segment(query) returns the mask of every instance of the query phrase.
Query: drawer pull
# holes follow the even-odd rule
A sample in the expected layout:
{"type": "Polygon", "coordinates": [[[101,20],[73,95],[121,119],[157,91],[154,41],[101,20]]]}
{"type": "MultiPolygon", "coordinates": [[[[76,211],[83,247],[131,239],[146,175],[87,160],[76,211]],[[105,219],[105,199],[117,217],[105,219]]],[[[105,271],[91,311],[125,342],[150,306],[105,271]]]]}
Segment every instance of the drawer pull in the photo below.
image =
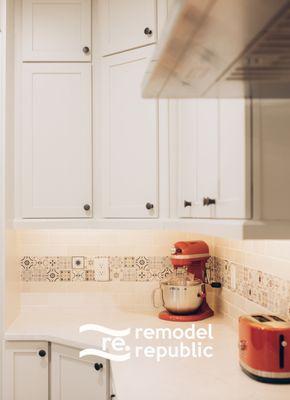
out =
{"type": "Polygon", "coordinates": [[[208,198],[210,197],[207,197],[203,198],[203,206],[209,206],[215,204],[216,204],[216,200],[214,199],[208,198]]]}

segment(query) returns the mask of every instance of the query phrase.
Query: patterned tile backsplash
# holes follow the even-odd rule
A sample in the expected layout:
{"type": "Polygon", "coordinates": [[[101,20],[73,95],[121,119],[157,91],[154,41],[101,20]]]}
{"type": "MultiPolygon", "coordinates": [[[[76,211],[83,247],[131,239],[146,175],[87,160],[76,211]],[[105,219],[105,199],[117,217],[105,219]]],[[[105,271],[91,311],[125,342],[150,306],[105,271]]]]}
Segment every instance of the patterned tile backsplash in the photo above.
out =
{"type": "Polygon", "coordinates": [[[75,257],[34,257],[26,256],[20,259],[21,273],[21,280],[25,282],[31,282],[90,281],[98,281],[99,272],[97,267],[98,263],[107,264],[109,267],[109,279],[115,281],[159,281],[165,278],[172,270],[171,262],[169,257],[147,257],[143,256],[137,257],[120,257],[116,256],[112,257],[85,257],[81,256],[75,257]]]}
{"type": "Polygon", "coordinates": [[[290,319],[290,281],[285,280],[270,274],[216,257],[211,257],[208,263],[208,266],[210,270],[210,280],[221,282],[223,287],[224,287],[244,298],[261,306],[271,311],[271,312],[279,314],[290,319]],[[233,288],[232,278],[235,274],[235,284],[233,288]]]}
{"type": "MultiPolygon", "coordinates": [[[[26,256],[20,259],[21,276],[21,280],[25,282],[55,282],[98,281],[100,276],[97,265],[101,263],[109,266],[109,279],[112,281],[130,281],[134,282],[139,281],[159,281],[163,279],[172,272],[172,266],[170,261],[170,257],[148,257],[144,256],[134,257],[129,256],[123,257],[118,256],[108,257],[101,256],[95,257],[77,256],[79,257],[38,257],[26,256]]],[[[217,257],[211,257],[208,261],[207,265],[208,271],[207,275],[209,280],[221,282],[223,287],[248,300],[268,309],[272,312],[287,316],[290,320],[290,281],[285,280],[268,273],[267,273],[217,257]],[[235,285],[231,282],[235,274],[235,285]]]]}

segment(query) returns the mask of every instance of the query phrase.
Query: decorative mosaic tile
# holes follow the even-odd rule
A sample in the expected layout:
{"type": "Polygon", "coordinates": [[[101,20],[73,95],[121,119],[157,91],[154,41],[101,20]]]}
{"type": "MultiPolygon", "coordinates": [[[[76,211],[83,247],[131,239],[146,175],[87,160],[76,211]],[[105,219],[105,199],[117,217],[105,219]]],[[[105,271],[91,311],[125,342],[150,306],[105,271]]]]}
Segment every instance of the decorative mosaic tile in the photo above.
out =
{"type": "MultiPolygon", "coordinates": [[[[290,281],[286,281],[275,276],[258,270],[255,270],[244,265],[235,264],[227,260],[216,257],[210,257],[206,265],[207,271],[207,279],[209,283],[214,281],[221,282],[222,286],[237,293],[241,296],[264,307],[269,309],[271,312],[283,315],[290,319],[290,281]],[[231,289],[231,271],[234,267],[236,271],[236,289],[231,289]]],[[[36,282],[47,281],[52,283],[59,282],[97,281],[97,276],[95,267],[97,259],[105,259],[101,256],[91,257],[80,256],[70,257],[35,257],[25,256],[19,260],[19,265],[21,272],[21,280],[25,282],[36,282]]],[[[115,257],[107,257],[109,264],[110,280],[115,281],[128,281],[133,282],[140,281],[144,282],[164,280],[172,271],[172,267],[170,257],[148,257],[144,256],[134,257],[129,256],[123,257],[113,256],[115,257]]]]}
{"type": "Polygon", "coordinates": [[[279,314],[289,319],[290,319],[290,281],[286,281],[273,275],[241,265],[235,264],[223,259],[215,257],[211,257],[207,263],[207,267],[209,271],[210,281],[219,281],[225,287],[245,298],[270,310],[271,312],[279,314]],[[236,289],[231,289],[231,270],[234,266],[236,270],[236,289]]]}
{"type": "Polygon", "coordinates": [[[65,270],[60,270],[60,281],[71,281],[72,279],[72,275],[71,270],[67,269],[63,269],[65,270]]]}
{"type": "Polygon", "coordinates": [[[30,282],[37,281],[61,282],[76,281],[97,281],[96,268],[97,261],[106,258],[108,259],[110,276],[110,280],[119,281],[158,281],[165,278],[168,274],[172,272],[172,266],[169,257],[148,257],[144,256],[134,257],[104,257],[100,256],[92,257],[79,256],[67,257],[33,257],[25,256],[20,260],[21,276],[22,281],[30,282]]]}
{"type": "Polygon", "coordinates": [[[133,266],[129,267],[125,266],[123,270],[123,281],[137,281],[137,269],[133,266]]]}

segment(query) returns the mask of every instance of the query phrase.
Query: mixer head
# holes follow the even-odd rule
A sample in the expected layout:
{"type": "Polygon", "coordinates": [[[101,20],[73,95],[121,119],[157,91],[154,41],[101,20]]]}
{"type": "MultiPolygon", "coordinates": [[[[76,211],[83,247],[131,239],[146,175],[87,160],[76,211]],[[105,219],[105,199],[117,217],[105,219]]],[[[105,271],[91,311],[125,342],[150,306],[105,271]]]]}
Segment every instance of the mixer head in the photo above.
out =
{"type": "Polygon", "coordinates": [[[199,262],[205,263],[208,259],[210,257],[208,245],[203,241],[180,241],[175,243],[171,253],[171,260],[174,267],[186,267],[191,266],[196,263],[199,262]]]}

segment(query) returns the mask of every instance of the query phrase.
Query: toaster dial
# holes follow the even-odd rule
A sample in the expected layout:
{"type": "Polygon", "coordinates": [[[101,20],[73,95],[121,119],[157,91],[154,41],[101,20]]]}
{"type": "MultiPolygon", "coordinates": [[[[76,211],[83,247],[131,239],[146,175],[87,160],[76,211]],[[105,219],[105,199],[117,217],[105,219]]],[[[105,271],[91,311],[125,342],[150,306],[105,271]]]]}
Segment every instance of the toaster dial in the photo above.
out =
{"type": "Polygon", "coordinates": [[[245,351],[247,346],[247,344],[246,340],[240,340],[239,344],[239,348],[241,351],[245,351]]]}

